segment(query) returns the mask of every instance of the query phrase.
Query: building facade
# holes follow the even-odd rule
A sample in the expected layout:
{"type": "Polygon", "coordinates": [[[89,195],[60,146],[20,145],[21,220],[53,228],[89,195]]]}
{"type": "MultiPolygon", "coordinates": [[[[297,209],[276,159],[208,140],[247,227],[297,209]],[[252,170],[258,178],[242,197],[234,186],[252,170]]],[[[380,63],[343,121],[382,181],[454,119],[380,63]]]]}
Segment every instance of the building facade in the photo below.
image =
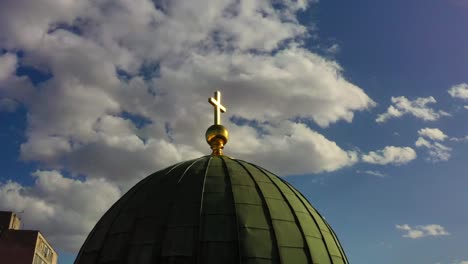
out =
{"type": "Polygon", "coordinates": [[[21,220],[15,213],[11,212],[0,211],[0,262],[7,264],[57,264],[58,255],[50,244],[38,230],[21,230],[21,220]]]}

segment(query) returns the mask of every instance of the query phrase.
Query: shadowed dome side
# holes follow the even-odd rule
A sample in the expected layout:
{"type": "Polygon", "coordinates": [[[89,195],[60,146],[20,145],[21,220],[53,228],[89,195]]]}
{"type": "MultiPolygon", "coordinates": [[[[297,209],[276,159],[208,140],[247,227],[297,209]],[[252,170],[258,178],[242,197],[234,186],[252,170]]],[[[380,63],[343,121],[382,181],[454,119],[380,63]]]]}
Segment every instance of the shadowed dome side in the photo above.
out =
{"type": "Polygon", "coordinates": [[[223,156],[206,156],[177,164],[148,176],[131,189],[106,212],[93,229],[82,247],[75,262],[76,264],[113,263],[130,263],[134,264],[159,263],[299,263],[342,264],[348,263],[343,250],[334,232],[322,217],[298,191],[286,182],[262,168],[247,162],[223,156]]]}

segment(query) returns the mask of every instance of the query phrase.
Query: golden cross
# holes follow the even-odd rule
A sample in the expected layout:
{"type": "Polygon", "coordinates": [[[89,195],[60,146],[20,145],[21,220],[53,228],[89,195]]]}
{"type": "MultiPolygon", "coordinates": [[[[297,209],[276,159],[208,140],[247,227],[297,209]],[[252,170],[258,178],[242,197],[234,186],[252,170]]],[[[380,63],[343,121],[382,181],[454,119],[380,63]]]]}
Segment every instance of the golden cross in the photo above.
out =
{"type": "Polygon", "coordinates": [[[220,119],[221,112],[226,112],[226,108],[221,104],[221,93],[218,91],[217,90],[214,94],[214,98],[212,97],[208,99],[209,103],[214,106],[214,124],[216,125],[220,125],[221,123],[221,117],[220,119]]]}

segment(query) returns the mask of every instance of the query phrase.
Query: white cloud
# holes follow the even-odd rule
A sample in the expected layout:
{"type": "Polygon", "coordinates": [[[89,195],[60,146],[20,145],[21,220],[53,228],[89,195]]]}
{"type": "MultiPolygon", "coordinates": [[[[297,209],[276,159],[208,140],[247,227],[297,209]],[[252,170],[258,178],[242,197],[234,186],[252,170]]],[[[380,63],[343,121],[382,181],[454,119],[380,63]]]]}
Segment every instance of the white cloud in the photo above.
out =
{"type": "Polygon", "coordinates": [[[280,175],[311,173],[316,173],[324,171],[333,171],[343,167],[352,165],[358,161],[357,153],[353,151],[344,151],[334,142],[329,140],[322,135],[312,130],[305,125],[291,122],[282,122],[280,126],[263,125],[262,129],[268,131],[260,138],[253,136],[253,128],[247,126],[237,127],[233,130],[231,140],[233,141],[232,146],[226,145],[226,153],[231,154],[235,157],[251,161],[272,171],[280,175]],[[293,153],[295,154],[285,155],[279,153],[293,153]],[[315,157],[309,159],[303,157],[315,157]]]}
{"type": "Polygon", "coordinates": [[[398,165],[405,164],[413,160],[417,157],[416,152],[412,148],[408,147],[404,147],[386,146],[384,149],[376,151],[372,151],[367,154],[362,155],[362,161],[367,163],[383,165],[389,164],[393,164],[398,165]]]}
{"type": "Polygon", "coordinates": [[[22,158],[26,160],[39,160],[53,167],[65,166],[69,170],[77,174],[83,174],[95,178],[106,178],[117,182],[127,188],[131,184],[156,170],[170,165],[176,162],[202,156],[204,152],[199,152],[189,145],[173,143],[166,139],[162,138],[146,137],[130,120],[119,117],[107,115],[101,117],[92,125],[89,134],[84,132],[81,137],[74,135],[69,139],[63,136],[51,136],[35,138],[31,136],[29,141],[21,146],[22,158]],[[100,164],[88,161],[95,160],[100,164]],[[76,138],[75,143],[71,141],[76,138]]]}
{"type": "MultiPolygon", "coordinates": [[[[19,102],[25,102],[31,100],[28,97],[34,89],[28,78],[16,76],[16,71],[19,63],[16,55],[12,53],[7,53],[0,55],[0,111],[13,112],[19,106],[19,102]]],[[[1,29],[2,25],[0,23],[0,49],[2,49],[2,41],[1,29]]],[[[0,14],[1,12],[4,10],[0,10],[0,14]]]]}
{"type": "Polygon", "coordinates": [[[418,131],[418,134],[421,136],[426,137],[433,140],[438,141],[444,141],[447,137],[447,135],[439,129],[437,128],[423,128],[418,131]]]}
{"type": "Polygon", "coordinates": [[[428,152],[429,155],[428,160],[433,162],[446,161],[451,157],[451,148],[444,145],[438,142],[433,141],[424,139],[423,137],[418,137],[417,141],[415,142],[415,146],[421,148],[426,148],[428,152]]]}
{"type": "Polygon", "coordinates": [[[462,84],[455,85],[451,87],[448,91],[448,93],[453,97],[455,98],[466,99],[464,100],[468,99],[468,84],[466,83],[460,83],[462,84]]]}
{"type": "MultiPolygon", "coordinates": [[[[179,161],[210,153],[203,134],[211,122],[211,107],[206,101],[214,90],[221,89],[228,112],[222,119],[230,131],[231,139],[226,148],[226,154],[253,161],[279,174],[331,171],[354,164],[358,160],[356,152],[343,149],[334,142],[303,124],[289,121],[299,119],[326,127],[342,120],[352,122],[355,112],[369,109],[375,105],[374,101],[359,87],[346,80],[341,67],[337,62],[320,56],[304,48],[303,43],[308,34],[306,27],[298,22],[296,12],[305,9],[312,1],[282,1],[282,9],[276,9],[270,1],[212,1],[206,0],[158,2],[158,9],[150,0],[82,1],[21,0],[6,2],[0,10],[0,48],[9,51],[22,50],[25,56],[3,55],[1,65],[6,73],[0,83],[0,94],[25,106],[27,110],[26,140],[21,144],[20,155],[23,160],[38,162],[45,169],[59,169],[73,175],[86,175],[87,181],[104,179],[124,190],[149,173],[179,161]],[[19,64],[35,68],[53,76],[34,88],[28,78],[11,75],[19,64]],[[230,120],[234,117],[258,123],[268,133],[262,134],[251,125],[241,126],[230,120]],[[144,126],[137,125],[139,119],[145,120],[144,126]],[[126,77],[119,76],[116,71],[125,72],[126,77]]],[[[74,244],[63,243],[64,248],[76,248],[74,244]]],[[[33,203],[33,199],[24,199],[24,203],[33,203]]]]}
{"type": "Polygon", "coordinates": [[[66,178],[56,171],[38,171],[33,174],[35,181],[33,186],[23,186],[15,182],[0,183],[0,209],[22,212],[22,221],[26,229],[40,229],[55,247],[72,252],[76,251],[84,241],[88,232],[102,215],[121,195],[119,188],[103,179],[93,179],[82,181],[66,178]]]}
{"type": "MultiPolygon", "coordinates": [[[[415,143],[415,146],[419,148],[423,148],[427,149],[429,155],[428,160],[433,162],[446,161],[451,157],[451,153],[452,149],[449,147],[436,141],[444,141],[448,136],[443,132],[439,129],[435,128],[424,128],[417,131],[420,136],[415,143]]],[[[451,141],[464,141],[464,138],[450,138],[451,141]]]]}
{"type": "MultiPolygon", "coordinates": [[[[235,127],[227,118],[234,116],[262,122],[279,123],[297,117],[313,121],[324,127],[340,120],[351,122],[355,111],[367,109],[375,104],[362,90],[344,79],[341,68],[336,62],[325,59],[301,47],[301,38],[306,32],[293,15],[295,11],[306,8],[307,2],[284,1],[285,8],[280,11],[265,2],[234,3],[229,1],[173,2],[168,3],[160,9],[156,9],[149,2],[141,0],[137,2],[120,1],[118,9],[108,9],[103,16],[101,7],[88,3],[52,7],[49,14],[28,10],[29,6],[6,22],[3,29],[12,34],[9,27],[17,29],[8,41],[25,50],[24,63],[37,67],[46,67],[54,77],[26,96],[11,96],[28,107],[27,141],[20,146],[22,159],[39,161],[55,168],[64,168],[93,177],[116,177],[103,158],[129,160],[143,160],[145,165],[137,166],[138,162],[129,163],[126,172],[139,171],[143,174],[184,158],[208,152],[202,134],[209,125],[210,106],[204,102],[214,89],[222,88],[228,109],[224,124],[235,127]],[[121,117],[122,111],[151,120],[147,127],[126,129],[125,134],[113,135],[110,130],[99,131],[99,123],[108,116],[121,117]],[[23,36],[31,26],[22,29],[14,23],[24,23],[18,18],[27,14],[38,22],[33,26],[42,33],[38,40],[33,35],[23,36]],[[157,74],[148,80],[138,76],[138,67],[157,64],[157,74]],[[80,36],[61,29],[52,30],[59,18],[80,29],[80,36]],[[174,155],[161,162],[153,158],[166,145],[174,155]],[[89,153],[98,153],[103,163],[90,169],[83,160],[96,156],[89,153]],[[129,80],[119,79],[114,72],[117,67],[130,73],[129,80]],[[245,28],[246,23],[264,25],[252,34],[245,28]],[[195,24],[191,18],[200,8],[206,10],[206,16],[198,17],[195,24]],[[75,21],[76,16],[91,22],[83,25],[75,21]],[[35,45],[39,40],[41,44],[40,50],[35,45]],[[168,127],[172,135],[166,134],[168,127]],[[180,34],[166,34],[176,31],[180,34]]],[[[336,165],[316,163],[311,167],[306,160],[300,167],[311,172],[336,169],[349,162],[342,155],[332,156],[323,151],[314,151],[317,160],[330,160],[337,156],[336,165]]],[[[256,130],[247,130],[251,137],[257,137],[256,130]]],[[[291,144],[297,144],[300,138],[291,138],[291,144]]],[[[21,10],[12,2],[12,10],[21,10]]]]}
{"type": "Polygon", "coordinates": [[[359,170],[355,172],[360,173],[374,176],[383,178],[384,177],[388,176],[387,175],[379,171],[373,170],[369,170],[361,171],[359,170]]]}
{"type": "Polygon", "coordinates": [[[388,107],[387,112],[381,114],[377,117],[376,122],[381,123],[386,121],[391,118],[397,118],[407,114],[413,115],[415,117],[427,121],[434,121],[438,119],[442,116],[446,116],[451,115],[446,112],[442,111],[437,111],[427,106],[429,104],[436,103],[435,98],[431,96],[429,97],[419,97],[414,100],[410,100],[403,96],[393,97],[392,96],[391,100],[393,104],[388,107]]]}
{"type": "Polygon", "coordinates": [[[411,227],[411,226],[407,224],[402,224],[404,225],[396,225],[397,230],[405,231],[405,233],[402,237],[410,238],[413,239],[417,239],[425,237],[434,236],[434,237],[441,236],[446,236],[451,234],[447,232],[443,226],[435,224],[425,225],[418,225],[414,227],[411,227]]]}

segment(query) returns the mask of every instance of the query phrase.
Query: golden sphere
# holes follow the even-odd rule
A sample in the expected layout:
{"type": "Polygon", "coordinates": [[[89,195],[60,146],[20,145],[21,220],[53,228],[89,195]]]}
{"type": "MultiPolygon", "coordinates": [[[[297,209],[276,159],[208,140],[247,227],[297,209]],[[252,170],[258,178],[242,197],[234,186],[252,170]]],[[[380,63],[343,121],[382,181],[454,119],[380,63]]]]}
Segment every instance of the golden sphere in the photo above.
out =
{"type": "Polygon", "coordinates": [[[215,139],[220,140],[222,141],[222,145],[224,145],[227,143],[229,135],[228,131],[224,126],[220,125],[212,125],[207,129],[206,134],[205,133],[207,143],[211,145],[215,139]]]}

